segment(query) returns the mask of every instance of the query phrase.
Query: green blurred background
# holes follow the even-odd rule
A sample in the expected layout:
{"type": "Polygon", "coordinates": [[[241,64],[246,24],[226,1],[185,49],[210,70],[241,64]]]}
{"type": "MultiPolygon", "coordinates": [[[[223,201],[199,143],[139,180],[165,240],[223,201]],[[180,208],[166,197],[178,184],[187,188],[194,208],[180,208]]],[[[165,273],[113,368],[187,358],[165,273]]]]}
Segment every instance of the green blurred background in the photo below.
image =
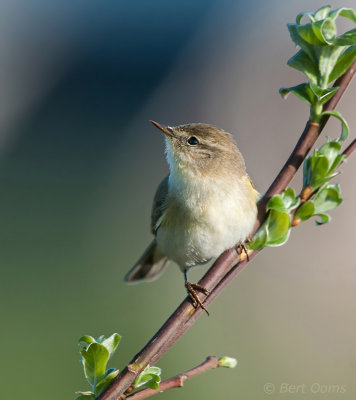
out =
{"type": "MultiPolygon", "coordinates": [[[[171,125],[190,122],[212,123],[233,133],[246,161],[249,174],[260,192],[265,191],[292,149],[308,116],[307,106],[291,96],[283,102],[277,89],[302,82],[305,77],[285,65],[295,51],[285,26],[301,11],[314,11],[325,3],[319,0],[221,1],[206,0],[96,1],[69,1],[5,0],[0,3],[0,91],[1,265],[1,331],[2,399],[73,399],[75,390],[89,390],[80,366],[77,339],[84,334],[94,335],[119,333],[124,337],[111,363],[121,369],[157,330],[184,297],[183,277],[176,266],[171,265],[161,279],[149,284],[126,286],[122,278],[150,241],[149,224],[151,203],[157,184],[167,173],[162,135],[148,123],[149,118],[171,125]]],[[[239,359],[237,369],[212,371],[187,383],[185,388],[165,392],[159,398],[232,399],[299,398],[302,394],[280,393],[280,384],[306,384],[304,399],[355,399],[356,346],[355,235],[355,154],[344,167],[344,173],[335,180],[341,184],[345,202],[332,213],[332,222],[320,228],[310,221],[295,229],[287,246],[264,250],[210,307],[211,317],[202,316],[195,325],[160,361],[164,379],[200,363],[208,355],[229,355],[239,359]],[[265,383],[275,384],[273,396],[263,392],[265,383]],[[329,385],[345,386],[345,393],[337,393],[329,385]]],[[[356,83],[352,83],[339,108],[349,123],[354,138],[356,130],[355,99],[356,83]]],[[[339,134],[339,123],[331,121],[319,142],[339,134]]],[[[355,6],[355,1],[333,1],[333,7],[355,6]]],[[[199,268],[190,275],[197,280],[207,268],[199,268]]],[[[293,182],[298,190],[300,180],[293,182]]]]}

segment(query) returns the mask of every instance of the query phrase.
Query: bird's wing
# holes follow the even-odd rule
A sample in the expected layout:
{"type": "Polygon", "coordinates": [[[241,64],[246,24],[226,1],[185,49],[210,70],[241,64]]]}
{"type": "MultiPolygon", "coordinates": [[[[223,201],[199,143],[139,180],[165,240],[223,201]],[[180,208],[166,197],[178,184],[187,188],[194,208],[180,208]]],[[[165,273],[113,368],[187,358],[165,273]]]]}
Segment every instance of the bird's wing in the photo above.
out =
{"type": "Polygon", "coordinates": [[[151,230],[153,234],[156,234],[158,228],[162,220],[162,218],[167,207],[168,185],[169,174],[167,177],[165,177],[159,185],[155,194],[152,208],[151,219],[151,230]]]}

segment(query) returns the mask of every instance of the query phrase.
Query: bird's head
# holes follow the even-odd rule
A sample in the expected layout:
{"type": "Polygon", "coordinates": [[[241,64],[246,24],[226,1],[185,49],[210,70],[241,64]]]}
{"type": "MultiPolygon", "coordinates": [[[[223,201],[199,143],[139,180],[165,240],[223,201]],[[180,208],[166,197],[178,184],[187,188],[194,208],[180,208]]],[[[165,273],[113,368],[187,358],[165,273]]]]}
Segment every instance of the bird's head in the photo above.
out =
{"type": "Polygon", "coordinates": [[[181,125],[173,127],[162,125],[154,121],[150,121],[166,135],[166,147],[167,159],[171,170],[190,171],[194,174],[209,175],[211,176],[225,174],[230,168],[235,173],[239,170],[245,174],[245,167],[243,159],[230,133],[208,124],[196,123],[181,125]]]}

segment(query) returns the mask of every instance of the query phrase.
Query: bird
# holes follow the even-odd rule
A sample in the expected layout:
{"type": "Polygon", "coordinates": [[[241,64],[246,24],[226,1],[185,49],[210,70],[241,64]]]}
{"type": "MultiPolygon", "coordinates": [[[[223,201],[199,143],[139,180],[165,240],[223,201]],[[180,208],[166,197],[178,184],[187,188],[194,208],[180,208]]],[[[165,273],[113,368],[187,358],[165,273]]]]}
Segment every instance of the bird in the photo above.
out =
{"type": "Polygon", "coordinates": [[[185,124],[172,127],[153,121],[149,121],[165,135],[165,151],[170,173],[160,183],[154,197],[151,215],[151,230],[154,238],[146,250],[129,272],[125,275],[125,280],[130,283],[158,278],[170,259],[178,265],[184,275],[185,287],[195,309],[199,306],[209,314],[197,294],[198,290],[209,296],[209,292],[206,288],[188,281],[188,270],[216,258],[226,250],[238,246],[246,251],[244,245],[252,231],[257,217],[257,202],[259,195],[247,173],[244,160],[231,134],[210,124],[198,123],[185,124]]]}

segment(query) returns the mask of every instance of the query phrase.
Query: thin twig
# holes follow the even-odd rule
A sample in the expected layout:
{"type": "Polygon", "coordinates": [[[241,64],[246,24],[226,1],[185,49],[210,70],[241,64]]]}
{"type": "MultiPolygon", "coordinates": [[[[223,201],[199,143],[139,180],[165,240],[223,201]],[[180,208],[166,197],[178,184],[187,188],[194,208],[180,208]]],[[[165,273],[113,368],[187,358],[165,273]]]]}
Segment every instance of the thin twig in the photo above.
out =
{"type": "Polygon", "coordinates": [[[352,152],[356,150],[356,139],[354,139],[349,146],[345,149],[343,153],[346,157],[347,159],[352,153],[352,152]]]}
{"type": "MultiPolygon", "coordinates": [[[[161,357],[189,328],[204,311],[200,308],[194,309],[187,297],[178,307],[166,322],[147,344],[133,359],[129,365],[125,367],[107,390],[100,396],[98,400],[116,400],[132,383],[137,376],[148,364],[154,365],[161,357]]],[[[261,216],[264,215],[267,199],[284,190],[290,182],[318,137],[328,118],[323,118],[320,125],[308,121],[300,139],[288,160],[264,196],[259,205],[260,214],[259,224],[255,226],[255,231],[263,220],[261,216]]],[[[239,262],[237,252],[233,248],[223,253],[198,283],[210,291],[210,295],[206,298],[200,293],[201,299],[208,306],[223,289],[248,263],[246,258],[239,262]]],[[[324,110],[330,110],[334,109],[355,73],[356,65],[356,60],[350,68],[335,84],[339,89],[331,100],[325,105],[324,110]]],[[[249,262],[257,255],[259,251],[250,251],[249,256],[249,262]]]]}
{"type": "Polygon", "coordinates": [[[218,358],[214,356],[209,356],[204,362],[197,366],[185,372],[163,381],[159,385],[159,389],[156,390],[148,388],[135,393],[126,397],[127,399],[132,400],[141,400],[173,388],[182,387],[186,381],[209,370],[217,368],[220,366],[219,363],[218,358]]]}

